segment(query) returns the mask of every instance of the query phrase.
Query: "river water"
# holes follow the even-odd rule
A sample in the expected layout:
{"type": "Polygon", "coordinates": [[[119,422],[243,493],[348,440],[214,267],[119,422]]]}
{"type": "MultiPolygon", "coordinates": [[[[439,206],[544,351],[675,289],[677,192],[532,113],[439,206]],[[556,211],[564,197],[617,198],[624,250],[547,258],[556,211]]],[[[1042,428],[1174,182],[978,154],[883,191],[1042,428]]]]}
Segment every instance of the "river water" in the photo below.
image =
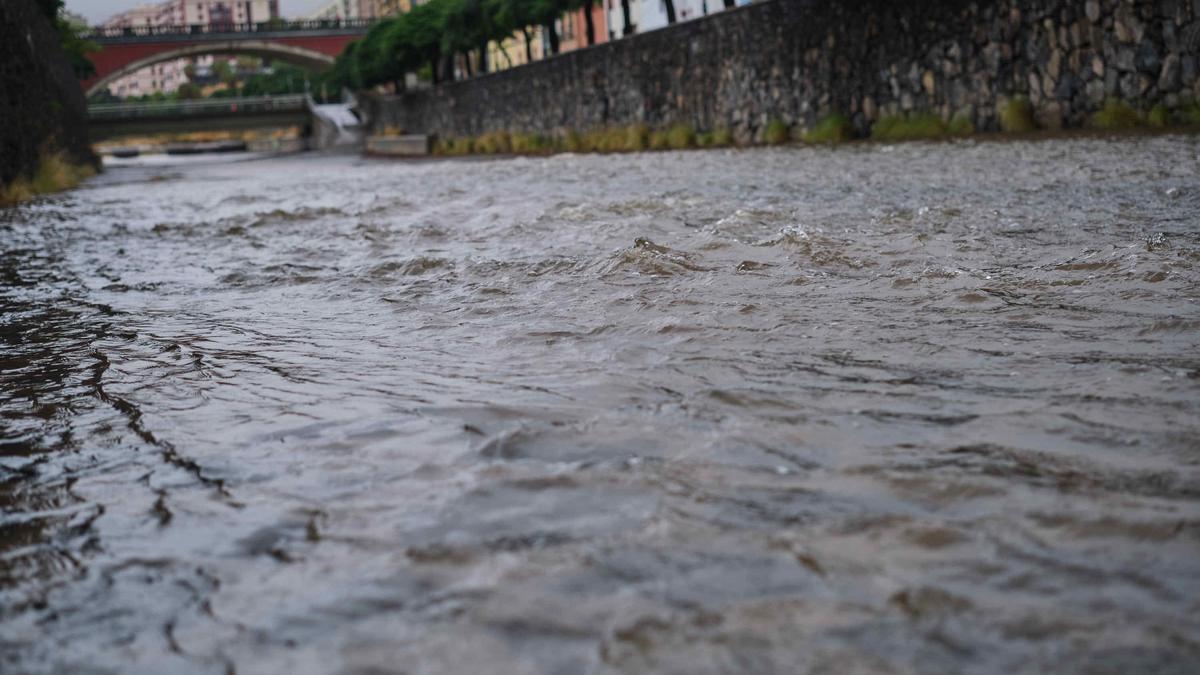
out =
{"type": "Polygon", "coordinates": [[[783,149],[405,163],[316,156],[116,167],[78,191],[0,213],[0,672],[170,673],[1184,673],[1200,667],[1200,141],[1195,136],[783,149]]]}

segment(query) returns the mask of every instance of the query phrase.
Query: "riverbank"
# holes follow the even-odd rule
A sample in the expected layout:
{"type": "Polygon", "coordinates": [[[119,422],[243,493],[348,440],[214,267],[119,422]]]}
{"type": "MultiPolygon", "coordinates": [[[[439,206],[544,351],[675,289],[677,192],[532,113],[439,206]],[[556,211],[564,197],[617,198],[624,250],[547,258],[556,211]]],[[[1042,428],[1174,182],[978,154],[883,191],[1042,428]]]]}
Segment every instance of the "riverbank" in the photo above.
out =
{"type": "Polygon", "coordinates": [[[683,125],[697,135],[726,131],[734,144],[765,144],[781,134],[820,134],[827,120],[841,118],[857,137],[870,137],[880,126],[914,132],[931,120],[956,130],[997,131],[1013,126],[1006,110],[1022,108],[1020,123],[1046,130],[1086,127],[1106,110],[1128,109],[1159,122],[1200,114],[1200,17],[1194,3],[1079,0],[1006,0],[927,2],[923,0],[866,0],[852,4],[815,0],[771,0],[483,76],[390,97],[369,97],[363,102],[375,133],[391,128],[448,139],[475,138],[501,133],[548,137],[641,125],[660,131],[683,125]]]}
{"type": "MultiPolygon", "coordinates": [[[[549,135],[496,132],[472,138],[437,139],[428,144],[430,156],[461,157],[492,155],[543,156],[564,153],[619,153],[676,150],[692,150],[794,145],[829,145],[918,141],[976,140],[981,142],[1046,141],[1060,139],[1177,135],[1192,136],[1200,134],[1200,122],[1187,124],[1152,124],[1143,117],[1125,117],[1114,125],[1106,120],[1083,128],[1047,130],[1022,125],[1012,130],[980,132],[968,127],[942,124],[935,119],[909,119],[900,124],[889,125],[867,137],[859,137],[842,124],[819,124],[815,132],[782,128],[768,135],[763,143],[739,145],[725,129],[699,133],[683,125],[653,132],[644,125],[595,130],[585,133],[571,132],[549,135]]],[[[373,152],[368,146],[367,155],[388,156],[387,152],[373,152]]],[[[395,156],[412,157],[414,153],[400,153],[395,156]]]]}
{"type": "Polygon", "coordinates": [[[36,168],[31,176],[20,175],[7,184],[0,184],[0,207],[12,206],[41,195],[50,194],[70,189],[98,173],[99,167],[91,163],[82,164],[74,162],[63,152],[54,152],[40,155],[36,163],[36,168]]]}

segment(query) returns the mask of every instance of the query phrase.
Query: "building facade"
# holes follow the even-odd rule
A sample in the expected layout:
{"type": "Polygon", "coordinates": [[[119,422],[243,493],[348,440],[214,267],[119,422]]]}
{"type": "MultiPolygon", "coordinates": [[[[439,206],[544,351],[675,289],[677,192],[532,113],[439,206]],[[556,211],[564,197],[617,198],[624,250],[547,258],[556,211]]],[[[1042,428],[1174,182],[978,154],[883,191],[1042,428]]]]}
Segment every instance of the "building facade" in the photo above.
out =
{"type": "Polygon", "coordinates": [[[312,20],[332,20],[365,19],[381,16],[379,12],[380,3],[376,0],[330,0],[302,18],[312,20]]]}
{"type": "MultiPolygon", "coordinates": [[[[640,33],[668,26],[666,4],[661,0],[628,0],[630,19],[634,32],[640,33]]],[[[677,23],[722,11],[724,7],[724,0],[673,0],[677,23]]],[[[624,16],[621,0],[602,0],[605,4],[612,39],[618,39],[623,36],[624,16]]],[[[751,0],[735,0],[738,6],[750,4],[751,0]]]]}
{"type": "Polygon", "coordinates": [[[373,0],[372,3],[375,17],[384,17],[406,13],[419,3],[412,0],[373,0]]]}
{"type": "Polygon", "coordinates": [[[558,24],[560,39],[560,52],[565,52],[589,46],[587,35],[587,18],[586,13],[590,12],[592,19],[594,44],[600,44],[609,41],[609,30],[607,13],[602,3],[595,3],[589,7],[576,9],[563,15],[558,24]]]}
{"type": "Polygon", "coordinates": [[[162,8],[158,5],[140,5],[134,8],[115,15],[106,20],[102,25],[109,28],[129,28],[159,25],[159,17],[162,8]]]}
{"type": "MultiPolygon", "coordinates": [[[[159,4],[139,6],[116,15],[104,22],[103,27],[129,28],[184,25],[221,27],[236,24],[264,23],[279,18],[279,0],[167,0],[159,4]]],[[[211,67],[216,59],[210,55],[153,65],[115,81],[109,87],[110,93],[121,98],[142,96],[159,92],[171,94],[188,81],[187,66],[211,67]]],[[[357,3],[365,0],[346,0],[357,3]]]]}

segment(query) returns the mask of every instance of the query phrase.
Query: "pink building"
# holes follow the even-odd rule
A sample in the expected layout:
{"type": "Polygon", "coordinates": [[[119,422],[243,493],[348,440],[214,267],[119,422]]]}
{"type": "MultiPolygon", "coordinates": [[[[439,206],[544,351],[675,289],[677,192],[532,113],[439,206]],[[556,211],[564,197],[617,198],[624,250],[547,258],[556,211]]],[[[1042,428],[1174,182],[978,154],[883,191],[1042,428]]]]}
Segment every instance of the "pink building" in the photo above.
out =
{"type": "MultiPolygon", "coordinates": [[[[168,0],[154,5],[142,5],[114,16],[103,23],[105,27],[135,28],[140,27],[192,25],[217,26],[236,24],[263,23],[279,17],[278,0],[168,0]]],[[[210,65],[215,61],[211,55],[194,59],[186,59],[153,65],[116,81],[108,88],[112,94],[119,97],[136,97],[157,92],[172,93],[187,81],[185,70],[189,64],[210,65]]]]}
{"type": "Polygon", "coordinates": [[[581,8],[565,13],[560,20],[560,53],[589,46],[587,41],[585,12],[590,12],[592,16],[594,35],[594,44],[600,44],[609,41],[609,34],[607,20],[607,11],[602,3],[594,3],[588,8],[581,8]]]}

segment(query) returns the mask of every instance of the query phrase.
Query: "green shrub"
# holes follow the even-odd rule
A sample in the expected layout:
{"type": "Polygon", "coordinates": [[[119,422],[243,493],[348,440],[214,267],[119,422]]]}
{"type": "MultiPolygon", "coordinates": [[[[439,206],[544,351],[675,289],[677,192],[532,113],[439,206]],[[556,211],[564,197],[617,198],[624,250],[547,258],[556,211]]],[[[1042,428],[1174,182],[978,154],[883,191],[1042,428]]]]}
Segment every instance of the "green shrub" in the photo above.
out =
{"type": "Polygon", "coordinates": [[[711,147],[726,147],[734,145],[731,131],[726,127],[720,126],[711,131],[711,147]]]}
{"type": "Polygon", "coordinates": [[[652,150],[664,150],[669,149],[670,145],[666,132],[660,131],[653,131],[649,138],[649,148],[652,150]]]}
{"type": "Polygon", "coordinates": [[[551,140],[539,134],[533,134],[515,133],[510,135],[512,152],[523,154],[539,154],[552,150],[553,146],[551,140]]]}
{"type": "Polygon", "coordinates": [[[473,144],[474,151],[481,154],[503,154],[511,151],[511,140],[508,132],[504,131],[484,133],[478,137],[473,144]]]}
{"type": "Polygon", "coordinates": [[[1027,133],[1036,130],[1032,105],[1026,97],[1014,97],[1001,106],[999,113],[999,119],[1001,130],[1007,133],[1027,133]]]}
{"type": "Polygon", "coordinates": [[[764,140],[767,144],[774,145],[782,144],[788,141],[790,137],[789,125],[777,118],[773,118],[768,123],[764,131],[764,140]]]}
{"type": "Polygon", "coordinates": [[[95,168],[89,165],[77,165],[70,162],[65,155],[55,152],[42,152],[36,172],[31,179],[18,178],[6,186],[0,184],[0,206],[15,204],[41,194],[57,192],[72,188],[96,173],[95,168]]]}
{"type": "Polygon", "coordinates": [[[596,138],[596,150],[603,152],[623,152],[628,150],[629,142],[629,132],[627,128],[607,128],[597,133],[596,138]]]}
{"type": "Polygon", "coordinates": [[[600,129],[593,129],[583,134],[583,150],[586,152],[606,152],[609,144],[608,140],[611,132],[606,128],[600,129]]]}
{"type": "Polygon", "coordinates": [[[611,133],[607,128],[602,129],[594,129],[584,134],[584,152],[607,152],[610,145],[611,133]]]}
{"type": "Polygon", "coordinates": [[[608,128],[602,129],[594,129],[585,133],[583,137],[583,148],[585,152],[605,152],[609,151],[611,132],[608,128]]]}
{"type": "Polygon", "coordinates": [[[946,127],[939,116],[927,113],[910,116],[886,116],[879,119],[872,127],[871,136],[874,140],[891,141],[918,140],[942,138],[946,133],[946,127]]]}
{"type": "Polygon", "coordinates": [[[435,153],[442,155],[450,155],[455,154],[455,139],[451,138],[439,138],[435,145],[435,153]]]}
{"type": "Polygon", "coordinates": [[[1108,99],[1102,109],[1094,114],[1091,119],[1091,124],[1094,128],[1107,130],[1135,128],[1141,124],[1141,120],[1137,112],[1128,104],[1118,99],[1108,99]]]}
{"type": "Polygon", "coordinates": [[[1178,112],[1178,118],[1181,123],[1189,125],[1200,125],[1200,101],[1189,105],[1178,112]]]}
{"type": "Polygon", "coordinates": [[[695,146],[695,133],[691,126],[680,123],[672,126],[666,133],[668,146],[672,149],[685,149],[695,146]]]}
{"type": "Polygon", "coordinates": [[[839,143],[852,139],[854,135],[854,129],[849,119],[842,115],[835,113],[822,119],[811,129],[804,131],[801,135],[801,139],[806,143],[814,144],[821,143],[839,143]]]}
{"type": "Polygon", "coordinates": [[[951,136],[959,136],[957,137],[969,136],[975,133],[976,129],[969,117],[960,114],[953,117],[946,127],[946,133],[951,136]]]}
{"type": "Polygon", "coordinates": [[[1170,125],[1171,119],[1170,113],[1164,105],[1158,104],[1151,109],[1147,116],[1146,122],[1149,126],[1157,128],[1162,128],[1170,125]]]}
{"type": "Polygon", "coordinates": [[[583,137],[576,131],[571,129],[565,131],[561,137],[560,144],[561,148],[567,152],[576,153],[583,152],[583,137]]]}
{"type": "Polygon", "coordinates": [[[0,207],[12,205],[25,201],[33,197],[35,193],[29,181],[23,178],[19,178],[6,186],[0,184],[0,207]]]}
{"type": "Polygon", "coordinates": [[[634,152],[646,150],[649,146],[650,128],[645,124],[640,123],[631,125],[625,129],[625,150],[634,152]]]}

